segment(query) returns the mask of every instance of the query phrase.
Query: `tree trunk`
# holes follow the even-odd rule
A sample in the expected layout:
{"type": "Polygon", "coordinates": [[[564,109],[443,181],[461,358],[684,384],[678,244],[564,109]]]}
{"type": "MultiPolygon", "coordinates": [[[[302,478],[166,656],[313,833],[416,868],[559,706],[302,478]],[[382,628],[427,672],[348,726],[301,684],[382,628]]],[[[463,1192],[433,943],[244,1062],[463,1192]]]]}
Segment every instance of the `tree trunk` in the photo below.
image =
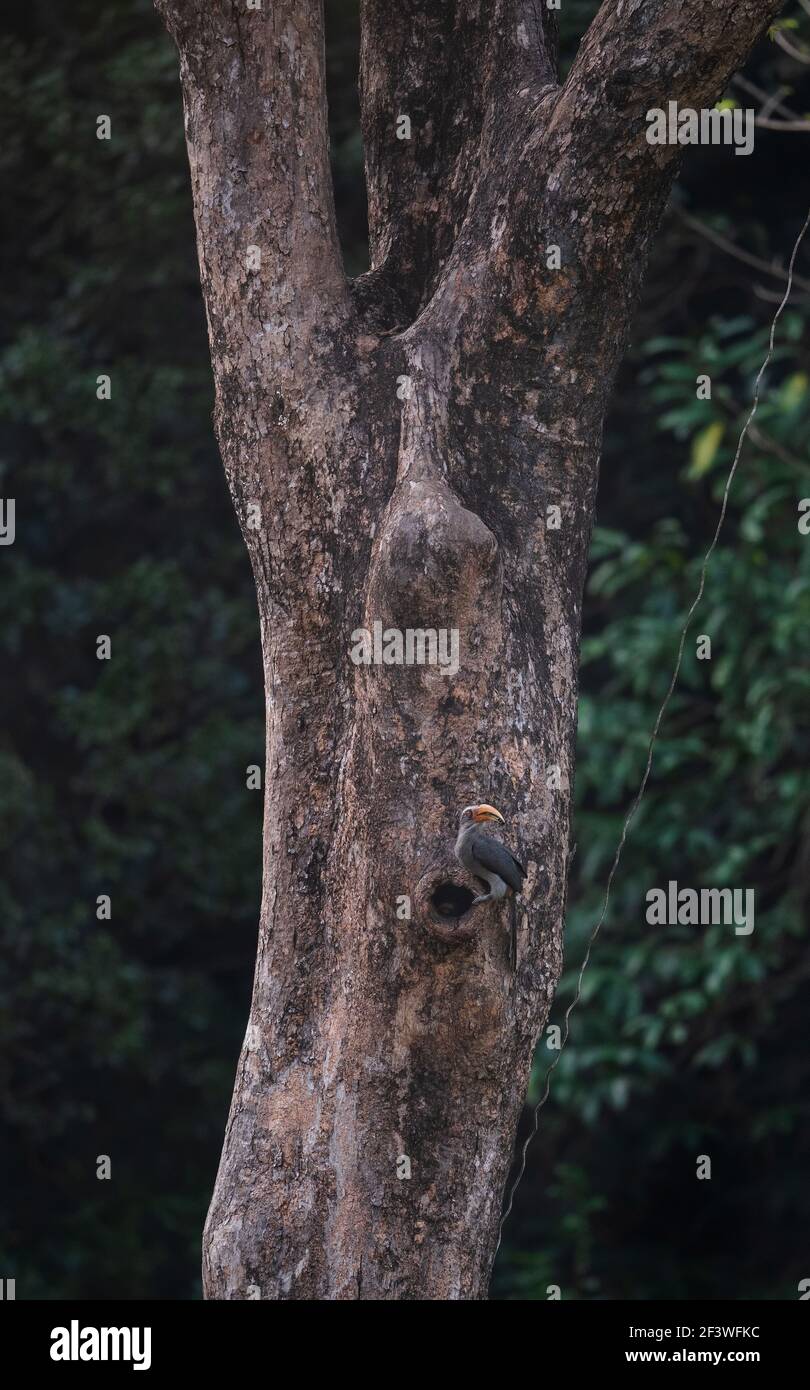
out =
{"type": "Polygon", "coordinates": [[[315,0],[267,0],[260,11],[229,0],[157,0],[180,51],[199,253],[215,378],[217,436],[258,585],[267,705],[263,896],[253,1001],[204,1242],[204,1290],[209,1298],[474,1299],[486,1297],[507,1171],[534,1047],[560,977],[576,711],[580,616],[604,414],[653,234],[674,176],[677,148],[646,143],[647,108],[712,103],[780,4],[766,0],[605,0],[564,87],[557,85],[551,12],[530,0],[427,0],[407,6],[364,0],[361,79],[373,270],[347,284],[337,248],[328,161],[321,5],[315,0]],[[519,969],[509,971],[506,904],[448,919],[432,901],[441,884],[475,891],[451,851],[460,807],[477,800],[493,801],[507,817],[509,843],[530,870],[519,910],[519,969]],[[354,664],[358,630],[457,630],[460,660],[455,675],[438,664],[354,664]]]}

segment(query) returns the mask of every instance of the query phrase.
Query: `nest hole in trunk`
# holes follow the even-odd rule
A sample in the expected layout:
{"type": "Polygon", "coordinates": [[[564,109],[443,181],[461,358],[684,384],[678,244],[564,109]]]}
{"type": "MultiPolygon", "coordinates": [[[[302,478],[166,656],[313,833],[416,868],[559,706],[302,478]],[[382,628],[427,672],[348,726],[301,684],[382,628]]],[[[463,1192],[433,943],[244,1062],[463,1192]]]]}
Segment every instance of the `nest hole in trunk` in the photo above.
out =
{"type": "Polygon", "coordinates": [[[437,915],[444,919],[457,919],[461,917],[470,909],[476,896],[470,889],[452,882],[439,882],[431,894],[430,901],[437,915]]]}

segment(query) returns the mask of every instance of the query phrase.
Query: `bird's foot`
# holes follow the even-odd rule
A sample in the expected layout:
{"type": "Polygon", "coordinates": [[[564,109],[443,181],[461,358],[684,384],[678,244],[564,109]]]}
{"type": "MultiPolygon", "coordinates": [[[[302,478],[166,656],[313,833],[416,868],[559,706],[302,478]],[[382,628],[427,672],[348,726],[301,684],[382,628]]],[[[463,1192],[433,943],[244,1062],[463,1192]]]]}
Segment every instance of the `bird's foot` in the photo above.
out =
{"type": "Polygon", "coordinates": [[[477,905],[491,901],[492,896],[490,893],[476,896],[472,901],[470,905],[471,908],[477,905]]]}

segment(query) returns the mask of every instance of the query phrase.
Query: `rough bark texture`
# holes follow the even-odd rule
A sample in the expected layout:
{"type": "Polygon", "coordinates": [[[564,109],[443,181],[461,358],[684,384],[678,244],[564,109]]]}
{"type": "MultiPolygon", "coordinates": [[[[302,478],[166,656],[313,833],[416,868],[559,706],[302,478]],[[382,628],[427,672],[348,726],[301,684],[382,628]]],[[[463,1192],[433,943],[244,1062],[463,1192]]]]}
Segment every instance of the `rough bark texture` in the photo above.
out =
{"type": "Polygon", "coordinates": [[[712,104],[779,6],[779,0],[605,0],[563,88],[556,83],[554,26],[541,0],[364,0],[361,79],[373,270],[348,285],[336,240],[328,162],[320,0],[265,0],[261,11],[231,0],[157,0],[179,48],[202,280],[216,382],[216,432],[254,568],[261,616],[267,703],[264,887],[253,1002],[204,1243],[204,1288],[209,1298],[472,1299],[486,1297],[504,1186],[533,1051],[561,969],[581,605],[604,413],[653,235],[675,173],[678,148],[647,145],[645,114],[650,106],[712,104]],[[430,895],[439,882],[465,883],[451,856],[458,809],[473,800],[493,801],[509,818],[509,842],[530,869],[520,912],[520,967],[514,980],[508,969],[507,907],[488,906],[454,924],[436,915],[430,895]],[[430,666],[355,666],[349,658],[354,628],[459,629],[460,669],[453,678],[430,666]],[[399,115],[411,117],[411,140],[396,139],[399,115]],[[547,268],[547,246],[561,247],[561,269],[547,268]],[[398,896],[411,897],[411,920],[397,917],[398,896]],[[409,1156],[411,1179],[397,1178],[399,1156],[409,1156]],[[560,529],[548,529],[549,506],[560,507],[560,529]]]}

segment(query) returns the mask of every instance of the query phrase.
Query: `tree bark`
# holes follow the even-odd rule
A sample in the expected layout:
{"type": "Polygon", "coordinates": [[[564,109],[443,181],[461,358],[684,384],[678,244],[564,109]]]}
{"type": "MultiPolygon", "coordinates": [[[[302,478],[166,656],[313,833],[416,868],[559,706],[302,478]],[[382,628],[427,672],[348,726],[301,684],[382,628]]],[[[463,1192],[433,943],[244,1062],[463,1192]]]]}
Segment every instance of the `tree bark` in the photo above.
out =
{"type": "Polygon", "coordinates": [[[337,244],[328,161],[321,3],[316,0],[266,0],[260,11],[231,0],[156,0],[179,49],[201,271],[216,385],[216,433],[256,577],[267,697],[263,895],[253,1001],[204,1242],[204,1288],[208,1298],[479,1299],[487,1293],[506,1176],[533,1052],[560,977],[576,716],[580,616],[604,414],[653,236],[677,167],[678,148],[647,144],[645,114],[651,106],[712,104],[779,7],[780,0],[604,0],[563,88],[557,84],[553,16],[536,0],[364,0],[362,19],[361,86],[373,270],[347,284],[337,244]],[[506,905],[448,920],[432,904],[438,884],[472,888],[451,856],[459,808],[491,800],[507,815],[509,843],[530,870],[519,912],[519,968],[509,973],[506,905]],[[458,629],[461,664],[453,677],[435,665],[354,665],[352,632],[378,623],[385,629],[458,629]],[[397,139],[399,116],[411,118],[411,139],[397,139]]]}

